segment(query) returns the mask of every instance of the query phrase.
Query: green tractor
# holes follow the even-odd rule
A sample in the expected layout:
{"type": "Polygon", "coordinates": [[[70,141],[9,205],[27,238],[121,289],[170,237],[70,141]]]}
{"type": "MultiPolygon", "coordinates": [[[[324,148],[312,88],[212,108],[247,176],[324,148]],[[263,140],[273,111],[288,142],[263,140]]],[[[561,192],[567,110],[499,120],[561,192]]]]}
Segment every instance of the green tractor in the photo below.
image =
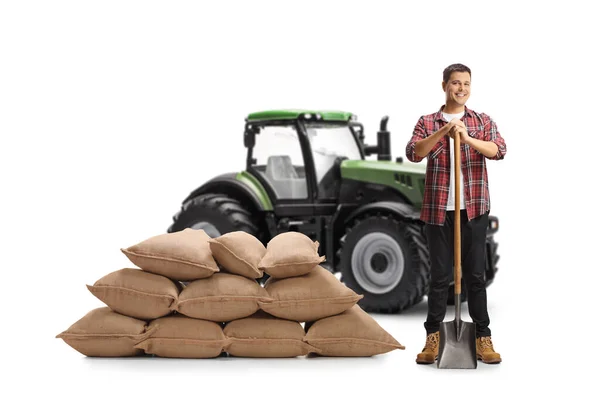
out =
{"type": "MultiPolygon", "coordinates": [[[[425,165],[403,162],[401,157],[392,162],[390,152],[390,134],[386,129],[388,117],[382,118],[376,146],[366,145],[363,126],[352,113],[332,111],[277,110],[252,113],[246,119],[243,144],[247,149],[246,170],[220,175],[202,185],[186,197],[167,232],[176,232],[187,228],[202,229],[212,238],[233,231],[245,231],[257,237],[266,245],[270,239],[281,232],[298,231],[320,243],[319,252],[327,258],[322,265],[333,273],[341,273],[340,279],[357,293],[365,295],[359,304],[368,312],[398,313],[421,301],[427,290],[429,279],[429,256],[422,223],[419,219],[424,189],[425,165]],[[377,154],[377,160],[366,160],[371,154],[377,154]]],[[[497,270],[498,254],[494,235],[498,228],[498,218],[491,216],[487,237],[486,284],[491,283],[497,270]]],[[[449,290],[448,304],[453,304],[454,294],[452,284],[449,290]]]]}

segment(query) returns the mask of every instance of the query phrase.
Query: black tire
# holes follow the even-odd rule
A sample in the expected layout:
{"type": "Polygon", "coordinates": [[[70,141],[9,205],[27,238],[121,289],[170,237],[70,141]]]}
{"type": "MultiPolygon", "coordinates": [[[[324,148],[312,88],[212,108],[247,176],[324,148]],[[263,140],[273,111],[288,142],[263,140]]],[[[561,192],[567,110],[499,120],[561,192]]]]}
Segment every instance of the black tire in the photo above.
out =
{"type": "Polygon", "coordinates": [[[244,231],[258,237],[259,233],[258,224],[253,220],[251,212],[242,206],[239,201],[223,194],[205,194],[193,198],[184,203],[181,209],[173,218],[173,223],[168,229],[169,233],[180,231],[186,228],[194,227],[201,223],[205,223],[212,224],[218,231],[219,235],[207,233],[210,236],[217,236],[234,231],[244,231]]]}
{"type": "Polygon", "coordinates": [[[425,238],[418,222],[401,221],[390,215],[375,215],[356,220],[348,229],[342,240],[340,251],[340,270],[342,274],[342,281],[357,293],[365,295],[358,304],[366,311],[384,313],[397,313],[407,309],[423,300],[428,283],[429,261],[425,238]],[[357,251],[362,251],[367,242],[365,251],[371,252],[379,248],[382,252],[376,253],[370,258],[370,265],[365,270],[364,263],[357,261],[359,254],[355,254],[355,266],[353,270],[353,254],[357,251]],[[384,275],[378,276],[377,273],[385,273],[389,267],[388,275],[393,274],[389,284],[380,286],[368,277],[373,277],[383,279],[384,275]],[[402,254],[394,256],[389,254],[399,248],[402,254]],[[382,256],[387,260],[383,263],[382,256]],[[370,238],[377,240],[369,242],[370,238]],[[389,252],[387,257],[384,252],[389,252]],[[386,263],[385,267],[381,266],[386,263]]]}

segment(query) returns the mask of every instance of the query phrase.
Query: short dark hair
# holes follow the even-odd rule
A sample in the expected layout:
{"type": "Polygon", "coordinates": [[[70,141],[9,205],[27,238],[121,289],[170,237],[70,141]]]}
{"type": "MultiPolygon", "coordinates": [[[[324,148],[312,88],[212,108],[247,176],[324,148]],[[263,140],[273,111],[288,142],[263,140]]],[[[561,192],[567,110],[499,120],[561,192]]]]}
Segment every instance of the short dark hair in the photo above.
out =
{"type": "Polygon", "coordinates": [[[443,82],[448,82],[452,73],[455,72],[468,72],[470,76],[471,74],[471,69],[466,66],[462,64],[452,64],[447,67],[443,72],[443,82]]]}

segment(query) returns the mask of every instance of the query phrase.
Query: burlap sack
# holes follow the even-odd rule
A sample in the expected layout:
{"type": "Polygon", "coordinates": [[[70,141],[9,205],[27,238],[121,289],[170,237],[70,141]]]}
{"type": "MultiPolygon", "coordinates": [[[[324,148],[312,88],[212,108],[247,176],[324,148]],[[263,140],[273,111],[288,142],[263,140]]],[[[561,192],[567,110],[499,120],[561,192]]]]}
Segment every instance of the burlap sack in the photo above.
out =
{"type": "Polygon", "coordinates": [[[109,274],[100,279],[92,286],[86,285],[90,292],[114,311],[137,319],[150,320],[170,314],[180,292],[182,285],[165,277],[140,270],[131,268],[125,268],[109,274]]]}
{"type": "Polygon", "coordinates": [[[270,277],[264,285],[271,302],[259,302],[260,308],[270,314],[280,318],[301,322],[312,321],[341,313],[355,305],[364,296],[357,294],[338,280],[333,274],[321,266],[317,266],[314,270],[305,275],[281,279],[270,277]]]}
{"type": "Polygon", "coordinates": [[[266,248],[266,252],[259,264],[259,268],[272,277],[277,278],[284,278],[304,275],[310,272],[319,264],[325,260],[325,256],[319,256],[318,250],[319,246],[319,242],[313,241],[307,236],[298,232],[291,231],[278,234],[269,241],[266,248]]]}
{"type": "Polygon", "coordinates": [[[219,272],[208,278],[190,282],[183,290],[179,296],[176,310],[180,313],[190,317],[219,322],[224,322],[246,317],[252,315],[259,309],[258,301],[270,302],[265,289],[255,280],[241,276],[223,272],[219,272]]]}
{"type": "Polygon", "coordinates": [[[406,349],[386,331],[367,313],[357,304],[341,314],[315,321],[306,325],[307,332],[304,338],[305,341],[318,349],[317,355],[329,356],[359,357],[376,355],[399,349],[406,349]]]}
{"type": "Polygon", "coordinates": [[[182,231],[158,235],[150,238],[121,251],[128,257],[131,262],[143,270],[167,277],[174,280],[187,281],[205,278],[219,271],[217,264],[212,255],[209,244],[210,237],[202,230],[187,228],[182,231]]]}
{"type": "Polygon", "coordinates": [[[57,336],[74,349],[84,355],[92,357],[125,357],[143,354],[141,350],[135,348],[136,344],[148,337],[153,332],[147,328],[147,323],[115,312],[106,306],[90,311],[83,317],[57,336]]]}
{"type": "Polygon", "coordinates": [[[303,328],[299,322],[280,319],[258,310],[254,315],[227,323],[224,329],[224,333],[230,340],[226,350],[230,355],[240,357],[261,357],[276,358],[302,356],[317,350],[303,340],[305,333],[303,328]]]}
{"type": "Polygon", "coordinates": [[[263,276],[263,272],[259,269],[258,265],[266,251],[265,247],[255,236],[243,231],[233,231],[225,234],[213,239],[209,240],[210,249],[214,258],[224,271],[254,279],[259,278],[263,276]]]}
{"type": "Polygon", "coordinates": [[[152,332],[148,338],[136,345],[136,349],[143,349],[145,353],[161,357],[180,358],[213,358],[219,356],[228,342],[219,323],[191,318],[176,314],[170,316],[159,318],[150,322],[149,328],[152,332]]]}

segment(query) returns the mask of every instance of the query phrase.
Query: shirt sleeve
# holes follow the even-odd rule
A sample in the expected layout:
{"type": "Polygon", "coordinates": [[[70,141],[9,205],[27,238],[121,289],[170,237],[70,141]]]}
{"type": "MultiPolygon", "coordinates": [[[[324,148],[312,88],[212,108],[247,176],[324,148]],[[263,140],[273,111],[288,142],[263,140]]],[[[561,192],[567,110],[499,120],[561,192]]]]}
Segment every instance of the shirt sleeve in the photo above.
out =
{"type": "Polygon", "coordinates": [[[488,116],[489,121],[488,122],[486,128],[484,132],[484,140],[492,142],[496,144],[498,148],[496,155],[492,157],[486,157],[493,160],[502,160],[505,156],[507,150],[505,141],[498,130],[496,123],[488,116]]]}
{"type": "Polygon", "coordinates": [[[415,146],[417,141],[421,140],[426,138],[427,136],[424,123],[424,119],[422,116],[418,121],[415,127],[411,138],[408,143],[406,147],[406,157],[412,162],[419,162],[426,157],[421,157],[416,154],[415,146]]]}

